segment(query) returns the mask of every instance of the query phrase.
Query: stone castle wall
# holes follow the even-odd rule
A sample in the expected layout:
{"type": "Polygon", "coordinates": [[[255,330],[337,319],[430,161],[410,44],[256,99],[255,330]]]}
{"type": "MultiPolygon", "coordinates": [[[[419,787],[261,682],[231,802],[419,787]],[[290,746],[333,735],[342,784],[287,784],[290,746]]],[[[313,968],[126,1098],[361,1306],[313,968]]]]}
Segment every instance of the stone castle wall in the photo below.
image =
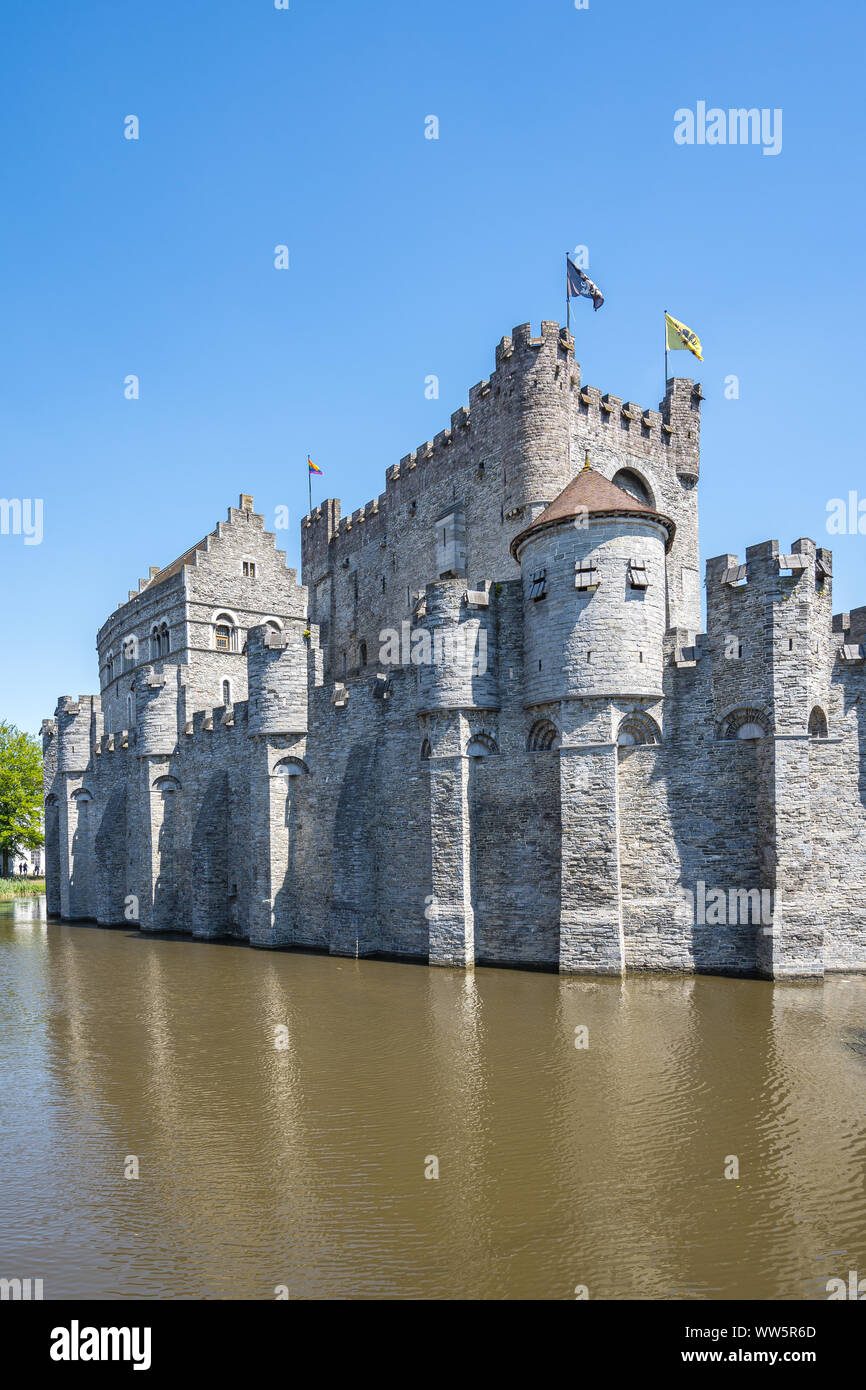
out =
{"type": "Polygon", "coordinates": [[[311,598],[311,617],[328,630],[329,664],[337,678],[360,667],[362,641],[372,661],[381,631],[409,618],[416,596],[429,580],[452,568],[453,555],[439,551],[440,534],[456,511],[463,541],[456,571],[476,587],[484,580],[501,581],[517,577],[519,569],[510,552],[511,541],[568,483],[589,450],[593,467],[610,479],[623,469],[637,471],[649,490],[655,507],[676,522],[677,535],[668,563],[669,624],[698,630],[701,621],[696,485],[699,473],[700,388],[689,380],[673,380],[660,410],[649,410],[581,385],[572,339],[554,323],[545,322],[537,339],[524,324],[498,344],[494,375],[470,389],[469,404],[451,416],[451,425],[386,471],[386,491],[345,518],[334,499],[319,506],[302,523],[302,570],[311,598]]]}
{"type": "Polygon", "coordinates": [[[387,471],[385,493],[345,519],[332,498],[302,523],[303,586],[246,497],[210,535],[166,569],[153,569],[98,633],[101,695],[62,699],[44,726],[48,910],[65,918],[352,955],[390,954],[445,965],[493,964],[619,974],[627,970],[724,971],[784,978],[866,967],[866,809],[862,787],[866,609],[832,617],[830,554],[804,539],[782,554],[774,541],[707,562],[707,631],[702,633],[697,579],[700,386],[676,379],[656,412],[582,386],[571,339],[553,323],[535,339],[525,324],[498,345],[495,370],[441,434],[387,471]],[[581,469],[587,449],[592,470],[628,485],[677,526],[673,538],[648,515],[604,516],[530,532],[515,561],[510,545],[581,469]],[[575,570],[592,561],[599,585],[576,589],[575,570]],[[632,560],[645,567],[646,589],[629,585],[632,560]]]}

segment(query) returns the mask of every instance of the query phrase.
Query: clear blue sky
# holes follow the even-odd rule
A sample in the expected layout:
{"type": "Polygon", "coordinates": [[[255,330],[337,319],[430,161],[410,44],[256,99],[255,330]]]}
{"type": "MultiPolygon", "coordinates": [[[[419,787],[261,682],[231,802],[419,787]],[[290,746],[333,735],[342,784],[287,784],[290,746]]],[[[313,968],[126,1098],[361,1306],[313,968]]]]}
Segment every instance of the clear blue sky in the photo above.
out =
{"type": "Polygon", "coordinates": [[[290,506],[289,563],[299,561],[297,522],[307,509],[306,450],[325,470],[313,500],[336,494],[349,511],[384,489],[384,468],[442,428],[492,366],[495,341],[519,322],[563,317],[563,250],[584,243],[607,302],[599,313],[579,300],[573,322],[585,382],[653,407],[662,395],[664,307],[701,334],[705,364],[677,353],[676,371],[704,381],[702,556],[809,535],[835,549],[835,611],[866,602],[866,536],[826,536],[827,500],[866,487],[860,419],[863,363],[863,6],[861,1],[683,4],[676,0],[594,0],[581,12],[568,0],[364,0],[293,0],[287,12],[267,0],[82,0],[75,4],[4,0],[0,33],[2,189],[0,382],[1,496],[44,499],[43,544],[0,535],[4,639],[0,715],[34,731],[61,694],[96,692],[95,630],[150,565],[167,563],[210,529],[245,490],[271,523],[276,505],[290,506]],[[775,158],[754,147],[674,144],[674,111],[697,105],[783,109],[783,150],[775,158]],[[290,246],[290,270],[273,269],[274,246],[290,246]],[[124,400],[124,377],[140,376],[141,399],[124,400]],[[123,139],[124,117],[139,116],[140,140],[123,139]],[[424,399],[425,376],[440,376],[440,400],[424,399]],[[425,116],[440,118],[440,140],[424,139],[425,116]],[[740,400],[724,399],[727,375],[739,376],[740,400]]]}

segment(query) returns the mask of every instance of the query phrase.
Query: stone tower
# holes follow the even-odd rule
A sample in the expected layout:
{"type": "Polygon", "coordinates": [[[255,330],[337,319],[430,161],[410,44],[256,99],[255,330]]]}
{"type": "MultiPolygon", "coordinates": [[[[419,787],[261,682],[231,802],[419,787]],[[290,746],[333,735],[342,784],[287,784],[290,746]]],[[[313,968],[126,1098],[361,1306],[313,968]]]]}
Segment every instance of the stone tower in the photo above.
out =
{"type": "Polygon", "coordinates": [[[666,558],[675,537],[674,523],[591,469],[588,464],[563,491],[511,544],[521,568],[525,601],[524,699],[534,721],[546,720],[559,731],[562,866],[561,963],[591,960],[599,973],[621,973],[624,967],[618,846],[617,741],[633,725],[655,742],[661,728],[663,646],[666,627],[666,558]]]}

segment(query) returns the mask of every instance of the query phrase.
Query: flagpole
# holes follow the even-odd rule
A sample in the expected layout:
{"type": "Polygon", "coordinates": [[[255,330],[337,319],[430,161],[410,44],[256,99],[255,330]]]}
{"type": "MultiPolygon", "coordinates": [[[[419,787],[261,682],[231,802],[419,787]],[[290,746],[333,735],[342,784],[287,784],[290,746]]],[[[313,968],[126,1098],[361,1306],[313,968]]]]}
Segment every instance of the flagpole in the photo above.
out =
{"type": "Polygon", "coordinates": [[[566,294],[567,316],[567,331],[570,335],[570,303],[569,284],[568,267],[569,253],[566,251],[566,294]]]}
{"type": "Polygon", "coordinates": [[[312,517],[312,513],[313,509],[312,504],[311,481],[311,473],[309,465],[310,457],[308,453],[308,479],[309,501],[310,516],[312,517]]]}
{"type": "Polygon", "coordinates": [[[665,373],[664,394],[667,395],[668,371],[668,355],[667,332],[667,310],[664,311],[665,347],[665,373]]]}

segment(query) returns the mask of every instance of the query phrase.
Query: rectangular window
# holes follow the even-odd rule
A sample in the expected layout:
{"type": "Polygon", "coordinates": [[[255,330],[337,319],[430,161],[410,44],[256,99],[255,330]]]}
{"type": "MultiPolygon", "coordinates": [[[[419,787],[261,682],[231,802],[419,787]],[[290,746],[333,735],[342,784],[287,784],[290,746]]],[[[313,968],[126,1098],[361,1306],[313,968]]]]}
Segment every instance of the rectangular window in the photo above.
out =
{"type": "Polygon", "coordinates": [[[633,558],[629,561],[628,576],[628,581],[631,588],[634,589],[645,590],[648,586],[648,580],[645,562],[638,559],[633,558]]]}
{"type": "Polygon", "coordinates": [[[599,582],[598,569],[596,563],[591,561],[577,561],[575,567],[575,588],[579,590],[593,590],[598,587],[599,582]]]}
{"type": "Polygon", "coordinates": [[[243,577],[254,578],[256,577],[256,568],[255,563],[248,561],[243,561],[243,577]]]}
{"type": "Polygon", "coordinates": [[[530,584],[530,598],[534,600],[539,600],[546,597],[546,569],[541,569],[534,572],[531,577],[530,584]]]}

